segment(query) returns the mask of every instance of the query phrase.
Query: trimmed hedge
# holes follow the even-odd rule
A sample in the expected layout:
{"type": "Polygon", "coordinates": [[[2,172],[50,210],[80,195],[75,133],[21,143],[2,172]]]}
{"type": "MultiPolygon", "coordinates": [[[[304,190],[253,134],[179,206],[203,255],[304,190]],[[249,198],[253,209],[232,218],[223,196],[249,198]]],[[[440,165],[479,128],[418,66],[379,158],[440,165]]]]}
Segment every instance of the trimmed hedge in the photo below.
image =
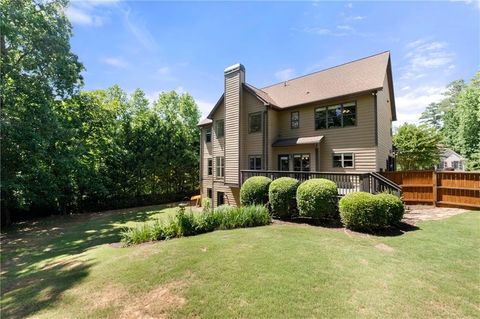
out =
{"type": "Polygon", "coordinates": [[[293,178],[287,177],[282,177],[271,182],[269,189],[269,202],[275,215],[282,219],[291,219],[295,212],[296,206],[296,202],[295,200],[297,189],[299,185],[299,181],[293,178]]]}
{"type": "Polygon", "coordinates": [[[300,216],[316,218],[317,219],[332,217],[336,211],[336,205],[338,192],[336,184],[332,181],[325,179],[311,179],[304,182],[298,187],[296,195],[297,205],[300,216]]]}
{"type": "Polygon", "coordinates": [[[346,228],[357,230],[370,230],[382,228],[398,223],[403,218],[404,208],[403,204],[399,198],[390,194],[381,194],[375,195],[364,192],[356,192],[345,195],[339,202],[339,208],[341,220],[343,224],[346,228]]]}
{"type": "Polygon", "coordinates": [[[405,211],[405,208],[401,199],[394,195],[386,193],[376,194],[375,196],[377,200],[386,212],[387,223],[390,225],[394,225],[399,223],[402,219],[405,211]]]}
{"type": "Polygon", "coordinates": [[[242,186],[240,192],[240,201],[242,206],[253,205],[261,205],[265,204],[268,200],[268,196],[269,186],[272,181],[270,178],[262,176],[255,176],[247,179],[242,186]]]}

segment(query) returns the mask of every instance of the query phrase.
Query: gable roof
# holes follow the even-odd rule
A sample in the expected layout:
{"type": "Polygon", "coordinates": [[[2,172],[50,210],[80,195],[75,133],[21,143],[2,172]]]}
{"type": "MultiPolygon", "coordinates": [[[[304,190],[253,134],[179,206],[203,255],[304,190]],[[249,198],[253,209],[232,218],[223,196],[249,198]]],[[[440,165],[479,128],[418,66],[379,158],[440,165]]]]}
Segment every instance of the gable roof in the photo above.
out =
{"type": "MultiPolygon", "coordinates": [[[[357,94],[372,92],[383,89],[384,80],[386,75],[388,81],[390,100],[392,115],[392,120],[396,120],[396,112],[390,56],[390,52],[386,51],[381,53],[343,64],[330,68],[292,79],[259,89],[247,83],[243,83],[243,88],[249,91],[257,98],[265,104],[277,109],[284,109],[302,105],[313,102],[330,100],[336,98],[357,94]]],[[[223,98],[223,94],[222,96],[208,116],[210,119],[223,98]]]]}

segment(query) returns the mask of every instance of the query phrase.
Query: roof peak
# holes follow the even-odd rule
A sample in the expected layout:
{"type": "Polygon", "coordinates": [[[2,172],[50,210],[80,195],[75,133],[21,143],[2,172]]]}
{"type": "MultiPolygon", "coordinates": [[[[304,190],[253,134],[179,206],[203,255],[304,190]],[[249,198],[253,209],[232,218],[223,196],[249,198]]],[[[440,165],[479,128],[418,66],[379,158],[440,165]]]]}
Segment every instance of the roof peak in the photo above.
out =
{"type": "Polygon", "coordinates": [[[349,64],[374,57],[380,55],[387,53],[390,55],[390,50],[386,50],[388,51],[385,51],[374,54],[368,56],[353,60],[337,65],[320,70],[309,73],[296,77],[282,81],[266,86],[262,87],[261,90],[281,84],[287,82],[312,75],[326,71],[343,66],[349,64]]]}

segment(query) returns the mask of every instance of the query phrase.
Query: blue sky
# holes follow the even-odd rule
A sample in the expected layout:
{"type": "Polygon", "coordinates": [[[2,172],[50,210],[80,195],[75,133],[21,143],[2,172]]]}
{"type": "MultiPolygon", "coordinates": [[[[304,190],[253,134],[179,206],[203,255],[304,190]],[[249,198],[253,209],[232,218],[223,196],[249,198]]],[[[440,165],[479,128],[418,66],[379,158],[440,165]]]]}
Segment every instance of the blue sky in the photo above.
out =
{"type": "Polygon", "coordinates": [[[480,68],[480,1],[408,2],[191,2],[134,1],[73,1],[66,12],[73,25],[72,49],[85,65],[85,89],[106,88],[116,83],[129,92],[141,87],[152,100],[162,91],[173,90],[191,93],[205,116],[223,91],[223,68],[238,62],[245,66],[247,82],[260,87],[387,50],[391,50],[398,119],[397,125],[406,122],[417,122],[419,115],[428,103],[441,99],[445,85],[456,79],[470,79],[480,68]]]}

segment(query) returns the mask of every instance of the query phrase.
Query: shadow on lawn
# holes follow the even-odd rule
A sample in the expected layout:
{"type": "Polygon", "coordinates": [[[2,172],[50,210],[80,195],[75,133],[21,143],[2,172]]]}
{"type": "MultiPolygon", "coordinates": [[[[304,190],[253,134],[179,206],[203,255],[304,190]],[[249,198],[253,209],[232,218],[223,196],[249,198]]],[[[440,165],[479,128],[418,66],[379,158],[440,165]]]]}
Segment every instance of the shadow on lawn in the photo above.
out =
{"type": "MultiPolygon", "coordinates": [[[[352,231],[363,234],[368,234],[376,236],[389,237],[399,236],[412,231],[420,230],[420,228],[414,225],[405,222],[401,222],[395,226],[389,227],[384,229],[372,230],[352,231]]],[[[340,229],[345,228],[339,219],[328,219],[322,220],[309,218],[297,217],[287,222],[298,224],[307,224],[313,226],[317,226],[327,228],[340,229]]],[[[282,221],[276,220],[277,223],[282,223],[282,221]]]]}
{"type": "Polygon", "coordinates": [[[82,253],[98,245],[120,241],[120,237],[122,228],[115,224],[123,224],[129,221],[143,222],[148,220],[152,214],[168,206],[151,206],[138,209],[130,209],[66,216],[54,216],[35,221],[23,222],[1,234],[1,278],[2,282],[1,297],[2,318],[15,318],[28,316],[47,307],[56,301],[62,292],[73,287],[89,274],[89,269],[95,264],[81,257],[82,253]]]}

